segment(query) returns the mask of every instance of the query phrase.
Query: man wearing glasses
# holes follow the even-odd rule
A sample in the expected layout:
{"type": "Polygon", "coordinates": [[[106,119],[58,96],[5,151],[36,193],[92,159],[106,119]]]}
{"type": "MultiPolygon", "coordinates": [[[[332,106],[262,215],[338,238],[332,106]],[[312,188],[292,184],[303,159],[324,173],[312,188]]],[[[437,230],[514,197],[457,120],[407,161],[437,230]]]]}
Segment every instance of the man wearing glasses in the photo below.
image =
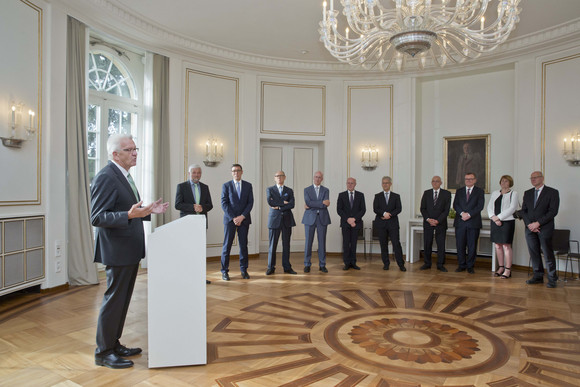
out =
{"type": "Polygon", "coordinates": [[[477,180],[476,174],[472,172],[465,173],[465,187],[457,189],[453,205],[456,215],[454,222],[456,241],[458,266],[455,272],[461,272],[466,270],[471,274],[475,274],[474,267],[477,250],[477,243],[482,225],[481,212],[484,206],[484,191],[475,185],[477,180]],[[466,247],[467,249],[467,260],[466,257],[466,247]]]}
{"type": "Polygon", "coordinates": [[[267,196],[267,202],[270,207],[268,219],[269,239],[268,264],[266,275],[271,275],[275,273],[276,263],[276,253],[278,241],[281,233],[282,235],[282,265],[285,274],[298,274],[292,268],[290,261],[290,243],[292,227],[297,226],[291,210],[295,207],[295,199],[292,189],[284,185],[286,177],[284,171],[278,171],[275,175],[275,185],[267,188],[266,192],[267,196]]]}
{"type": "Polygon", "coordinates": [[[129,170],[136,165],[138,150],[130,134],[114,134],[107,140],[107,149],[110,161],[95,177],[91,186],[91,223],[96,228],[95,251],[95,261],[106,266],[107,286],[98,318],[96,339],[95,364],[115,369],[133,367],[133,361],[123,358],[141,354],[141,348],[127,348],[120,341],[136,278],[140,261],[145,255],[145,239],[143,225],[143,220],[150,220],[150,214],[160,214],[165,212],[169,205],[160,199],[144,207],[138,191],[129,170]]]}
{"type": "Polygon", "coordinates": [[[249,279],[250,277],[247,271],[248,265],[248,234],[251,221],[250,213],[253,207],[254,200],[253,196],[252,185],[248,182],[242,180],[243,170],[241,164],[233,164],[231,170],[233,179],[223,184],[221,198],[221,203],[224,214],[223,220],[224,226],[224,239],[221,260],[221,266],[222,278],[225,282],[230,280],[229,271],[230,250],[236,233],[238,234],[239,255],[241,275],[243,279],[249,279]]]}
{"type": "Polygon", "coordinates": [[[559,208],[559,194],[558,190],[544,185],[544,178],[541,171],[532,172],[530,179],[533,188],[525,191],[522,205],[523,219],[526,226],[525,234],[531,261],[533,266],[534,274],[532,278],[526,281],[527,284],[536,284],[543,283],[544,271],[544,267],[542,263],[541,250],[544,254],[548,271],[548,282],[546,286],[549,288],[555,288],[557,279],[558,279],[554,252],[552,244],[552,235],[555,227],[554,219],[558,212],[559,208]]]}

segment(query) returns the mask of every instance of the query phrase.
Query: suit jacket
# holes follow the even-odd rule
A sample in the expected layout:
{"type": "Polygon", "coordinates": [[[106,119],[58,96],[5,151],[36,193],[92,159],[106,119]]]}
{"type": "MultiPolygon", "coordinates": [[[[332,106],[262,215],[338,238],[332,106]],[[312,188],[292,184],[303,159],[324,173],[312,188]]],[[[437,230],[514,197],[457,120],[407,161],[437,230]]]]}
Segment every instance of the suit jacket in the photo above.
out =
{"type": "Polygon", "coordinates": [[[390,191],[388,205],[384,195],[384,190],[375,195],[373,203],[373,210],[376,215],[374,224],[376,228],[389,229],[399,228],[398,214],[402,213],[402,206],[399,194],[390,191]],[[386,211],[391,214],[391,218],[387,220],[381,219],[386,211]]]}
{"type": "Polygon", "coordinates": [[[91,223],[96,229],[94,261],[109,266],[122,266],[138,264],[145,255],[145,242],[143,224],[143,220],[150,220],[150,217],[128,219],[128,212],[134,204],[138,203],[140,199],[136,197],[127,179],[115,164],[110,161],[96,176],[91,185],[91,223]]]}
{"type": "Polygon", "coordinates": [[[239,199],[233,180],[231,180],[223,184],[222,188],[221,201],[222,208],[224,212],[223,224],[227,224],[233,220],[236,216],[244,215],[245,218],[242,224],[247,225],[251,224],[251,217],[250,213],[253,207],[254,201],[252,187],[251,183],[241,180],[241,196],[239,199]]]}
{"type": "Polygon", "coordinates": [[[453,203],[453,207],[456,212],[456,216],[454,222],[454,227],[460,227],[475,228],[479,229],[482,228],[482,224],[481,211],[483,210],[485,198],[483,189],[473,185],[470,196],[469,201],[467,201],[466,193],[466,187],[457,188],[453,203]],[[462,221],[460,213],[465,212],[470,214],[471,218],[466,221],[462,221]]]}
{"type": "Polygon", "coordinates": [[[285,185],[281,196],[277,185],[269,187],[266,191],[268,204],[270,207],[268,218],[268,229],[278,229],[283,225],[286,227],[293,227],[296,225],[294,217],[291,210],[295,207],[295,200],[293,190],[285,185]],[[289,204],[284,204],[285,200],[289,204]],[[274,207],[279,207],[279,209],[274,209],[274,207]]]}
{"type": "Polygon", "coordinates": [[[420,210],[424,220],[423,225],[426,227],[431,225],[427,221],[428,218],[437,220],[440,223],[435,227],[442,229],[447,229],[448,225],[447,218],[449,214],[451,203],[451,195],[450,191],[440,188],[437,202],[434,206],[433,200],[434,192],[433,188],[424,191],[421,201],[420,210]]]}
{"type": "Polygon", "coordinates": [[[319,189],[319,198],[317,198],[314,185],[310,185],[304,189],[304,197],[305,203],[309,208],[305,210],[302,221],[302,224],[308,225],[312,225],[315,223],[317,214],[322,225],[326,225],[331,224],[331,222],[327,207],[323,202],[325,200],[329,200],[329,189],[321,185],[319,189]]]}
{"type": "MultiPolygon", "coordinates": [[[[175,209],[180,210],[180,217],[188,215],[197,214],[194,209],[195,200],[190,181],[189,180],[182,183],[178,184],[176,193],[175,204],[175,209]]],[[[206,184],[199,182],[200,188],[200,204],[204,210],[200,214],[206,215],[206,225],[207,223],[207,214],[213,207],[209,188],[206,184]]]]}
{"type": "Polygon", "coordinates": [[[348,218],[355,218],[355,229],[361,229],[363,226],[363,217],[366,212],[366,207],[364,195],[363,193],[355,190],[354,195],[353,205],[351,209],[349,194],[348,190],[339,194],[337,202],[337,212],[341,219],[341,227],[353,228],[347,221],[348,218]]]}
{"type": "Polygon", "coordinates": [[[523,219],[526,226],[536,221],[540,223],[540,228],[541,232],[545,237],[549,238],[552,234],[555,227],[554,223],[554,219],[559,210],[559,202],[560,202],[558,190],[544,185],[544,186],[539,196],[535,208],[534,205],[535,188],[525,191],[522,205],[523,219]]]}

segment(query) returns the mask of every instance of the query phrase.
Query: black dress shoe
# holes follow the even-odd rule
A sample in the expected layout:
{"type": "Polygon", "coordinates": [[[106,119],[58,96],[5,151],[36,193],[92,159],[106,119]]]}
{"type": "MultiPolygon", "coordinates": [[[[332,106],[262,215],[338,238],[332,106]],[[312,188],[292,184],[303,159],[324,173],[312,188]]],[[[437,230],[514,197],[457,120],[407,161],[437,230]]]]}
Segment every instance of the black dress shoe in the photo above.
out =
{"type": "Polygon", "coordinates": [[[534,277],[526,281],[527,284],[539,284],[544,282],[543,279],[544,278],[534,278],[534,277]]]}
{"type": "Polygon", "coordinates": [[[130,360],[119,357],[115,352],[105,355],[95,355],[95,364],[99,366],[104,366],[113,369],[119,369],[128,368],[132,367],[134,363],[130,360]]]}
{"type": "Polygon", "coordinates": [[[546,285],[547,288],[556,288],[557,284],[556,286],[556,282],[552,281],[548,281],[548,283],[546,285]]]}
{"type": "Polygon", "coordinates": [[[222,273],[222,279],[225,281],[230,281],[230,278],[228,273],[226,272],[224,273],[222,273]]]}
{"type": "Polygon", "coordinates": [[[468,268],[467,271],[469,274],[474,274],[475,272],[473,268],[468,268]]]}
{"type": "Polygon", "coordinates": [[[426,264],[425,264],[421,266],[420,269],[421,270],[426,270],[431,269],[431,266],[430,266],[426,264]]]}
{"type": "Polygon", "coordinates": [[[286,269],[285,268],[284,273],[288,274],[292,274],[294,275],[298,273],[291,268],[290,269],[286,269]]]}
{"type": "Polygon", "coordinates": [[[309,273],[311,269],[310,266],[305,266],[304,268],[304,272],[307,273],[309,273]]]}
{"type": "Polygon", "coordinates": [[[206,284],[211,284],[211,281],[210,280],[206,280],[206,284]]]}
{"type": "Polygon", "coordinates": [[[324,273],[328,273],[328,271],[326,267],[324,266],[320,266],[319,271],[323,272],[324,273]]]}
{"type": "Polygon", "coordinates": [[[448,270],[443,266],[441,266],[436,269],[442,272],[448,272],[448,270]]]}
{"type": "Polygon", "coordinates": [[[275,268],[268,268],[266,272],[266,275],[271,275],[275,273],[275,268]]]}
{"type": "Polygon", "coordinates": [[[463,268],[459,267],[454,271],[457,272],[462,272],[466,270],[466,268],[463,268]]]}
{"type": "Polygon", "coordinates": [[[389,270],[389,265],[384,265],[383,268],[383,270],[389,270]]]}
{"type": "Polygon", "coordinates": [[[241,272],[242,278],[243,279],[250,279],[250,277],[248,273],[246,272],[248,271],[243,271],[241,272]]]}
{"type": "Polygon", "coordinates": [[[344,265],[342,269],[345,271],[349,270],[350,266],[351,265],[344,265]]]}
{"type": "Polygon", "coordinates": [[[114,351],[116,355],[123,357],[127,357],[134,356],[141,353],[143,349],[136,347],[138,348],[128,348],[123,345],[120,345],[116,347],[114,351]]]}
{"type": "Polygon", "coordinates": [[[355,264],[351,264],[350,266],[354,269],[356,270],[360,270],[361,268],[355,264]]]}
{"type": "Polygon", "coordinates": [[[404,267],[406,266],[399,266],[400,271],[405,272],[408,270],[404,267]]]}

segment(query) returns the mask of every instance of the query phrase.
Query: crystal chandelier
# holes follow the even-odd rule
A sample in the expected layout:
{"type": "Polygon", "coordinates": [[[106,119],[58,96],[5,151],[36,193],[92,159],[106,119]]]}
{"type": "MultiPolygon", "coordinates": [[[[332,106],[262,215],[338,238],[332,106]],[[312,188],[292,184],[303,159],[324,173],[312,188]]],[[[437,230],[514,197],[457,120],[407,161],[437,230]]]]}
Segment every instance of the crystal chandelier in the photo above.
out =
{"type": "Polygon", "coordinates": [[[339,27],[339,11],[334,8],[334,0],[330,0],[330,7],[327,11],[327,2],[323,2],[323,20],[319,23],[321,40],[330,53],[340,61],[368,69],[375,67],[385,71],[395,67],[400,71],[410,68],[422,69],[433,66],[443,67],[448,63],[461,63],[467,60],[476,58],[483,53],[491,51],[506,40],[519,20],[519,0],[441,0],[436,4],[430,0],[341,0],[344,16],[348,25],[344,28],[339,27]],[[487,21],[492,18],[493,3],[497,4],[497,13],[494,21],[487,21]],[[395,8],[382,5],[392,1],[395,8]]]}

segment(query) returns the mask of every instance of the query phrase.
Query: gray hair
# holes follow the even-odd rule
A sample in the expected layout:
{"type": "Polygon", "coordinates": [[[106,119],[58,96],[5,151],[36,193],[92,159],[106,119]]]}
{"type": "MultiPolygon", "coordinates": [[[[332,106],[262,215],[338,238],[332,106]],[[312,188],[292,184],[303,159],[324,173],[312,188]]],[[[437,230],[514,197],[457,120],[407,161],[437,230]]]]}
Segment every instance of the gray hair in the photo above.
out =
{"type": "Polygon", "coordinates": [[[389,176],[383,176],[381,180],[381,181],[386,180],[388,180],[389,183],[392,183],[392,178],[389,176]]]}
{"type": "Polygon", "coordinates": [[[197,168],[201,169],[201,166],[198,164],[191,164],[188,168],[188,172],[190,172],[194,169],[198,169],[197,168]]]}
{"type": "Polygon", "coordinates": [[[121,133],[117,133],[110,136],[107,141],[107,150],[109,158],[110,159],[114,158],[113,157],[113,152],[117,152],[121,151],[121,146],[120,144],[122,140],[126,139],[133,140],[133,136],[131,134],[121,133]]]}

